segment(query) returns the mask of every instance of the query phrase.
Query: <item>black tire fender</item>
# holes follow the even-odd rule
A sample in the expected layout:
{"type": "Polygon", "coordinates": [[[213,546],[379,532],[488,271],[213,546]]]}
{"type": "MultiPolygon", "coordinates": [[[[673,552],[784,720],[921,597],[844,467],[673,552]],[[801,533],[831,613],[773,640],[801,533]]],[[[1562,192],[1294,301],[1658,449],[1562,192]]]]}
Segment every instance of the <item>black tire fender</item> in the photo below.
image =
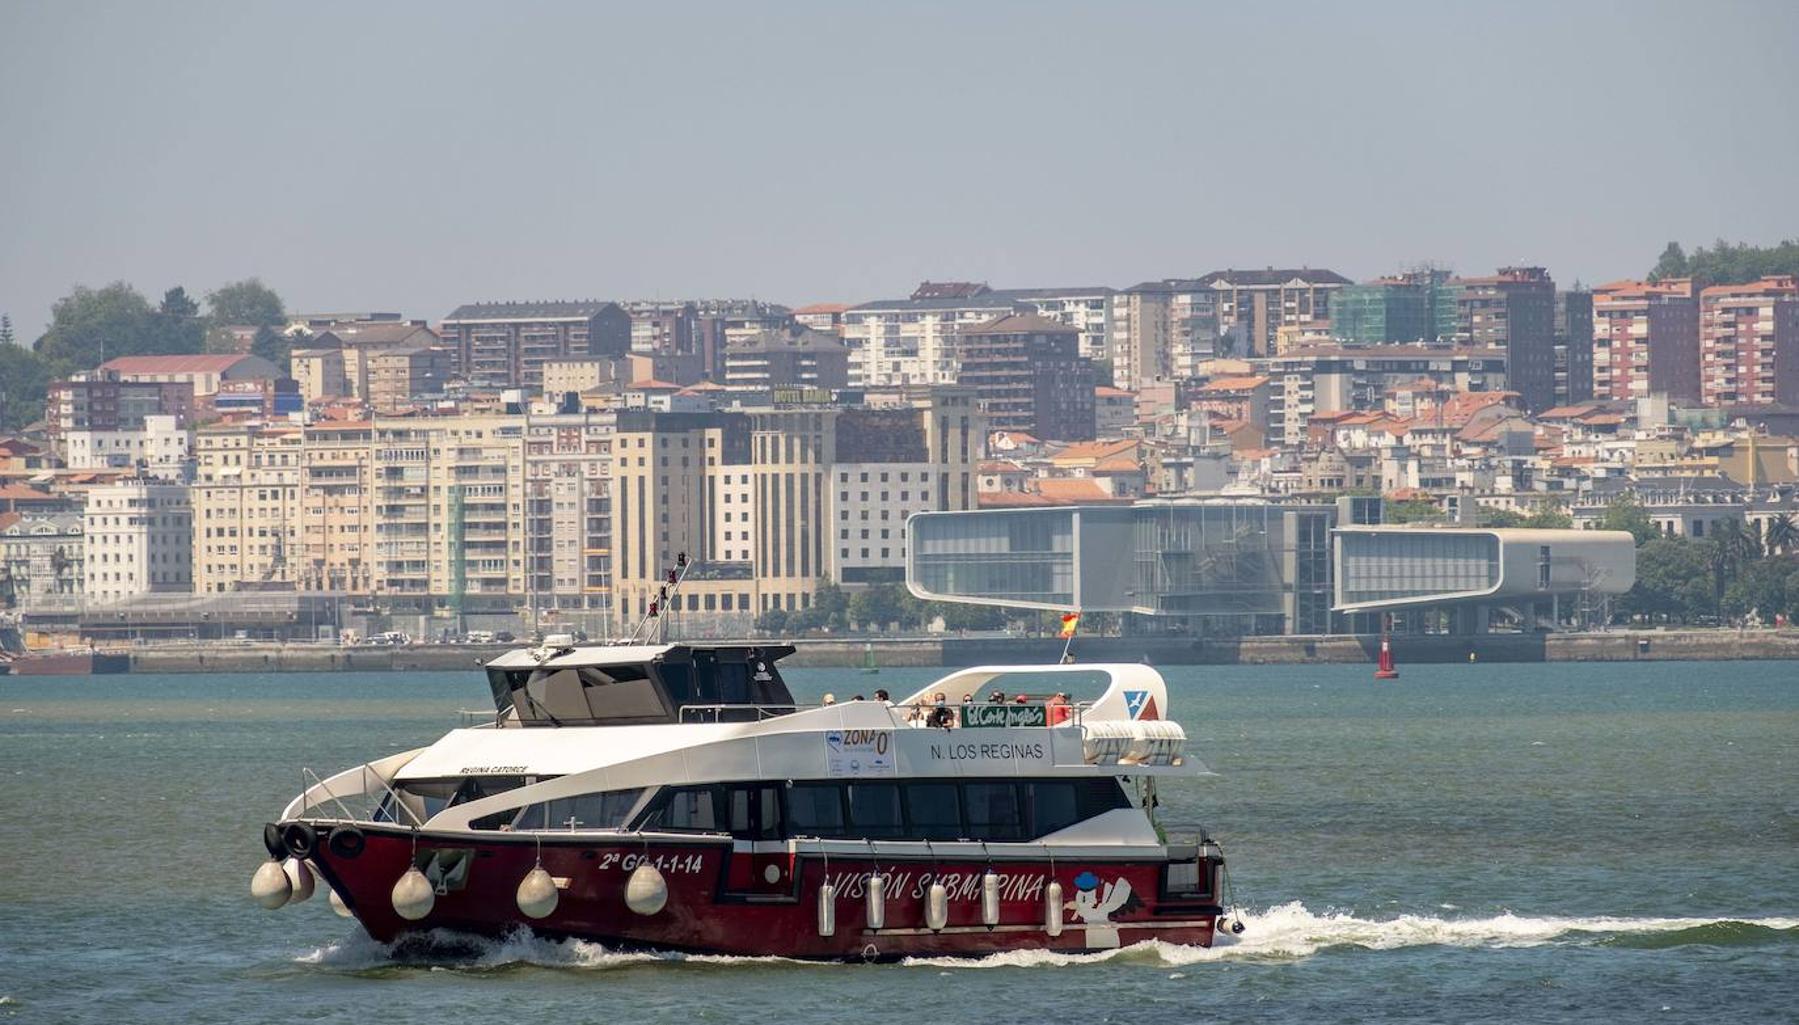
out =
{"type": "Polygon", "coordinates": [[[339,859],[350,860],[359,856],[366,847],[366,836],[361,830],[353,826],[347,826],[332,830],[326,840],[326,844],[331,854],[339,859]]]}
{"type": "Polygon", "coordinates": [[[280,827],[273,823],[265,823],[263,830],[262,838],[266,849],[272,858],[281,859],[286,856],[287,851],[280,827]]]}
{"type": "Polygon", "coordinates": [[[303,859],[311,856],[317,848],[317,832],[312,826],[304,822],[292,822],[282,829],[281,838],[288,853],[294,857],[303,859]]]}

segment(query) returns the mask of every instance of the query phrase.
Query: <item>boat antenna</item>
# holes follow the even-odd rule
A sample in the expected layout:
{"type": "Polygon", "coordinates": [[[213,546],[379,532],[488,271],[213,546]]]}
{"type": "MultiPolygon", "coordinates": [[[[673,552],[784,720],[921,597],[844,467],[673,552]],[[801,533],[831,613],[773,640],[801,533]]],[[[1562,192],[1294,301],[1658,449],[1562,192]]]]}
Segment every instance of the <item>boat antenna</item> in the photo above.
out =
{"type": "Polygon", "coordinates": [[[659,586],[656,598],[651,600],[639,622],[626,641],[627,644],[637,643],[640,635],[645,635],[646,628],[652,620],[657,620],[656,635],[660,641],[665,638],[665,622],[660,615],[663,610],[670,607],[669,603],[678,596],[680,587],[693,565],[684,551],[676,555],[676,568],[666,571],[664,583],[659,586]]]}

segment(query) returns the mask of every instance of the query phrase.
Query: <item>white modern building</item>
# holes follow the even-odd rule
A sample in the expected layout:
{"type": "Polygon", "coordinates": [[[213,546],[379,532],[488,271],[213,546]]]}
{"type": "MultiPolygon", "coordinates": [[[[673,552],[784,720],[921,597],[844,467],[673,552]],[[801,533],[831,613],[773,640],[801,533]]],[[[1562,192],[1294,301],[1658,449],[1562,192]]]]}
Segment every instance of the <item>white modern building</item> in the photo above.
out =
{"type": "Polygon", "coordinates": [[[193,535],[189,486],[140,478],[88,490],[83,520],[84,598],[88,604],[113,603],[151,593],[192,593],[193,581],[192,565],[193,535]]]}
{"type": "Polygon", "coordinates": [[[920,299],[883,300],[853,307],[843,315],[844,342],[850,350],[849,373],[851,387],[886,387],[923,384],[947,384],[955,382],[959,367],[955,345],[959,330],[985,324],[1005,315],[1033,310],[1031,305],[991,292],[978,295],[920,299]]]}
{"type": "Polygon", "coordinates": [[[147,415],[142,428],[106,430],[85,429],[66,431],[63,436],[65,462],[70,469],[89,470],[137,469],[145,475],[168,479],[180,478],[192,459],[193,431],[180,423],[176,415],[147,415]]]}

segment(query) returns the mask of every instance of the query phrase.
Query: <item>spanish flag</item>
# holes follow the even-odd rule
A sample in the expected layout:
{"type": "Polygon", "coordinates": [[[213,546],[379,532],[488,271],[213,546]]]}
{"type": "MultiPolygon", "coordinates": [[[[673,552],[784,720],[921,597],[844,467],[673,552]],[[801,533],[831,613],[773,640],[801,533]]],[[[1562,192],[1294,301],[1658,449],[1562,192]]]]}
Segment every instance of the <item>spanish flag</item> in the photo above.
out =
{"type": "Polygon", "coordinates": [[[1059,636],[1063,638],[1071,638],[1075,634],[1080,617],[1078,611],[1062,614],[1059,636]]]}

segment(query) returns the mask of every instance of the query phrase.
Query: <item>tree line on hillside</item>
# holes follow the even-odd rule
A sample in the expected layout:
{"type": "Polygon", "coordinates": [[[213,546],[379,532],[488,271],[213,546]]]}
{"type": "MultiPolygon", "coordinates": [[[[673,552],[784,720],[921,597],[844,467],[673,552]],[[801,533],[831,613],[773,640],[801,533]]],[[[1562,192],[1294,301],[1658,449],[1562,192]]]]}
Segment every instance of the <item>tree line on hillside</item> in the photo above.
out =
{"type": "Polygon", "coordinates": [[[1799,275],[1799,240],[1788,239],[1769,247],[1752,246],[1746,243],[1731,243],[1719,238],[1710,249],[1701,246],[1688,255],[1678,242],[1669,242],[1649,275],[1651,282],[1669,278],[1692,277],[1696,289],[1721,284],[1739,284],[1772,275],[1799,275]]]}
{"type": "Polygon", "coordinates": [[[292,340],[283,333],[287,315],[279,295],[254,277],[225,284],[204,295],[206,311],[180,285],[167,290],[157,305],[122,280],[99,288],[80,286],[54,304],[50,325],[29,347],[19,344],[10,317],[0,318],[0,430],[18,429],[41,417],[49,383],[118,357],[237,351],[229,328],[239,326],[257,328],[250,351],[285,369],[292,340]]]}

